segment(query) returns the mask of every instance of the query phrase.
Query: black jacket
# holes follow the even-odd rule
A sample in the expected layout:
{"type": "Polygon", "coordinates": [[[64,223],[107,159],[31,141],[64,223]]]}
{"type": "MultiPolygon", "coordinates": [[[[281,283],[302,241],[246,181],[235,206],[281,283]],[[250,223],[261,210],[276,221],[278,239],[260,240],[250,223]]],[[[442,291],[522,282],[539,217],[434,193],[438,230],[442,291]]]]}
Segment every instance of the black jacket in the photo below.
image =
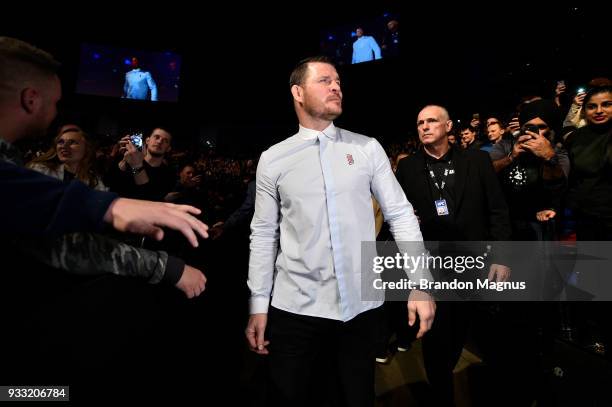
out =
{"type": "Polygon", "coordinates": [[[13,236],[17,234],[24,236],[59,235],[70,232],[81,231],[101,231],[104,225],[103,218],[109,206],[118,196],[113,193],[92,190],[84,184],[76,180],[66,183],[20,166],[20,159],[17,149],[0,139],[0,188],[2,195],[0,202],[1,226],[0,233],[4,236],[13,236]]]}
{"type": "Polygon", "coordinates": [[[454,181],[455,208],[454,221],[441,222],[435,208],[433,195],[429,183],[425,160],[425,153],[422,149],[415,154],[400,161],[396,175],[408,199],[415,209],[420,220],[420,225],[424,240],[435,241],[441,240],[452,241],[466,241],[511,240],[511,229],[508,208],[488,154],[479,150],[461,150],[454,148],[452,161],[455,170],[454,181]]]}

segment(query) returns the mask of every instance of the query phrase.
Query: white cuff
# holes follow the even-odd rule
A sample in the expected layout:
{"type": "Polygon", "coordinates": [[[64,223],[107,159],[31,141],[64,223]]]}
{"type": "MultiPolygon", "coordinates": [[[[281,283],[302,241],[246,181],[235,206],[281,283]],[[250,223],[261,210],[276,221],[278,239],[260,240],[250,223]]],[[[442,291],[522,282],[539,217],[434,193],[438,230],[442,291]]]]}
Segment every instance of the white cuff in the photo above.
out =
{"type": "Polygon", "coordinates": [[[249,301],[249,306],[250,314],[264,313],[268,313],[269,306],[270,302],[270,298],[261,296],[252,296],[249,301]]]}

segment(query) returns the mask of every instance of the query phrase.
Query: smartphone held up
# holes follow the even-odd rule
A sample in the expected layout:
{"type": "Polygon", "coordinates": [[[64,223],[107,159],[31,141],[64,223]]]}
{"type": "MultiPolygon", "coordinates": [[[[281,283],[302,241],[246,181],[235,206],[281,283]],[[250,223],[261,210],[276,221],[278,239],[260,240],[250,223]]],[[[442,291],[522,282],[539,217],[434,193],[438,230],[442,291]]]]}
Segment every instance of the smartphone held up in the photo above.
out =
{"type": "Polygon", "coordinates": [[[142,133],[135,133],[130,136],[130,140],[133,145],[140,151],[142,151],[143,147],[143,142],[142,133]]]}

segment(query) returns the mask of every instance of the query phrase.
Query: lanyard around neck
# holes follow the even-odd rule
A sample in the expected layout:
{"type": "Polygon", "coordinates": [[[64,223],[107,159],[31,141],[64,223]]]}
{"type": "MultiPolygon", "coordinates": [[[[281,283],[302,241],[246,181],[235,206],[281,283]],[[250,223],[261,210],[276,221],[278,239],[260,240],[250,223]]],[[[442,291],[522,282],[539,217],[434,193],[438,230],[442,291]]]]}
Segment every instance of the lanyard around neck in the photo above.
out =
{"type": "Polygon", "coordinates": [[[440,180],[438,178],[435,172],[431,166],[430,163],[426,163],[428,171],[430,176],[433,180],[436,187],[441,193],[447,183],[446,182],[447,178],[450,173],[452,166],[452,161],[449,160],[448,163],[446,163],[444,171],[440,180]]]}

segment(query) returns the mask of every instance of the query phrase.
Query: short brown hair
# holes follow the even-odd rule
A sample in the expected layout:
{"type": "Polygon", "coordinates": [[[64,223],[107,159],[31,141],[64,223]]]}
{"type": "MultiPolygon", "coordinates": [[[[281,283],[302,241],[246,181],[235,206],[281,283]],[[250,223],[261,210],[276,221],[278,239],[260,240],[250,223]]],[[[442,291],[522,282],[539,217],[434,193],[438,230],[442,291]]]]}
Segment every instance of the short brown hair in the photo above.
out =
{"type": "Polygon", "coordinates": [[[333,62],[329,57],[325,56],[316,56],[304,59],[297,64],[293,70],[290,76],[290,83],[289,81],[290,88],[294,85],[302,85],[305,79],[307,70],[310,63],[325,63],[331,65],[335,68],[335,64],[333,62]]]}
{"type": "Polygon", "coordinates": [[[0,37],[0,88],[7,87],[13,87],[27,81],[51,77],[57,74],[60,64],[52,55],[26,42],[14,38],[6,37],[0,37]]]}

